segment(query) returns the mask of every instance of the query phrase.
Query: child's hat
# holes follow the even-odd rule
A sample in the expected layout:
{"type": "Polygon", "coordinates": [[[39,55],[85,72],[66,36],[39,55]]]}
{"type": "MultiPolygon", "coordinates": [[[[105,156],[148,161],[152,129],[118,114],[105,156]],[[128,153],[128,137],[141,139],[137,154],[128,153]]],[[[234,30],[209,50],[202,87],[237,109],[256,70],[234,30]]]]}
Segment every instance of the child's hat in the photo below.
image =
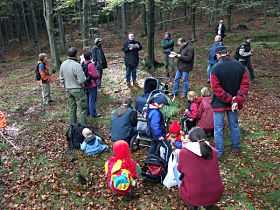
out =
{"type": "Polygon", "coordinates": [[[123,140],[120,140],[116,141],[113,145],[113,152],[116,158],[121,159],[125,158],[130,157],[130,151],[129,146],[127,142],[123,140]]]}
{"type": "Polygon", "coordinates": [[[178,121],[175,120],[171,125],[169,129],[169,131],[171,134],[175,134],[180,135],[181,126],[179,125],[178,121]]]}

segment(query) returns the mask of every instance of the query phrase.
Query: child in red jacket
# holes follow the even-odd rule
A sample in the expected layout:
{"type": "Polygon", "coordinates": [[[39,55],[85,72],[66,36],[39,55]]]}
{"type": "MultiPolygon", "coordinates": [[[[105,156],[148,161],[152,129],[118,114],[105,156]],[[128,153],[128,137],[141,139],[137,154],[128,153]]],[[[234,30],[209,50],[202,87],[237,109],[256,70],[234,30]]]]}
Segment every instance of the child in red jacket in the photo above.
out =
{"type": "Polygon", "coordinates": [[[185,111],[185,115],[184,116],[181,120],[183,127],[183,131],[186,131],[186,127],[189,130],[196,125],[196,120],[198,112],[199,103],[201,102],[201,98],[199,97],[198,97],[197,93],[193,91],[189,91],[187,94],[187,96],[189,103],[188,107],[185,111]]]}
{"type": "Polygon", "coordinates": [[[114,143],[113,148],[114,157],[109,158],[109,159],[105,164],[105,171],[108,178],[108,184],[110,188],[113,192],[115,194],[120,194],[124,196],[124,198],[128,200],[132,198],[131,189],[132,187],[136,185],[136,183],[135,179],[138,178],[139,174],[141,174],[141,169],[137,163],[131,159],[131,155],[128,143],[123,140],[119,140],[114,143]]]}
{"type": "Polygon", "coordinates": [[[169,129],[169,133],[166,136],[166,138],[170,143],[172,147],[172,150],[179,149],[183,148],[182,147],[182,140],[184,140],[184,138],[182,134],[181,133],[181,127],[178,122],[178,121],[175,120],[171,125],[169,129]]]}
{"type": "Polygon", "coordinates": [[[207,87],[203,87],[201,90],[201,94],[202,98],[201,102],[199,105],[198,114],[197,119],[196,126],[200,127],[206,132],[207,136],[210,136],[214,134],[214,112],[211,103],[211,93],[207,87]]]}

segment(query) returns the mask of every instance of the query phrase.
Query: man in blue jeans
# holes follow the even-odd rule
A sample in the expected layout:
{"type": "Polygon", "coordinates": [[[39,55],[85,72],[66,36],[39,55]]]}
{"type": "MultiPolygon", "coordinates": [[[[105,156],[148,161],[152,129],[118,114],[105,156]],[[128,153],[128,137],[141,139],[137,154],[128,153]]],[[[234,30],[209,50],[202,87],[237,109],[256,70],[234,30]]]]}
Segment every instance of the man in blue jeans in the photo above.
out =
{"type": "Polygon", "coordinates": [[[172,51],[170,56],[174,57],[178,59],[177,64],[177,66],[178,70],[176,71],[173,90],[169,95],[177,95],[179,90],[179,85],[181,77],[183,77],[184,82],[183,91],[181,98],[185,98],[187,94],[188,90],[189,82],[188,76],[189,78],[189,72],[192,71],[193,67],[194,59],[194,50],[191,46],[189,42],[188,40],[188,42],[183,38],[179,38],[177,42],[180,48],[179,54],[173,52],[172,51]]]}
{"type": "Polygon", "coordinates": [[[124,57],[126,69],[126,82],[128,87],[130,88],[131,86],[131,79],[132,77],[133,84],[134,86],[138,86],[136,75],[137,65],[138,67],[139,61],[139,52],[142,48],[141,43],[135,40],[135,36],[134,33],[129,33],[128,35],[128,39],[123,43],[123,46],[122,50],[124,53],[124,57]]]}
{"type": "Polygon", "coordinates": [[[219,158],[223,155],[224,151],[224,115],[226,114],[228,119],[228,123],[230,134],[230,138],[232,146],[232,152],[239,153],[240,151],[240,131],[238,121],[238,112],[237,110],[242,108],[244,102],[244,98],[247,94],[249,89],[249,78],[243,65],[239,62],[233,59],[229,56],[226,48],[222,46],[216,49],[216,54],[218,61],[213,67],[211,73],[211,81],[210,81],[213,93],[212,99],[211,103],[214,111],[214,134],[215,146],[217,150],[219,158]]]}

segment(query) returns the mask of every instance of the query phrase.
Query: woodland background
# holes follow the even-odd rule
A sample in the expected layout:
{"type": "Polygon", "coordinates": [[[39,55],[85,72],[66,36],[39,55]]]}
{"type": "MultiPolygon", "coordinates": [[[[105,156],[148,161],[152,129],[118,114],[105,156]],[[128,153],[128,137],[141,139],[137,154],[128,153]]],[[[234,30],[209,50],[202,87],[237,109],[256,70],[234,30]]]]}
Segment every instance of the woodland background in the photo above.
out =
{"type": "MultiPolygon", "coordinates": [[[[135,200],[125,202],[121,197],[113,196],[107,186],[103,166],[108,157],[112,156],[109,132],[109,123],[114,109],[121,104],[121,99],[128,95],[135,97],[143,93],[143,89],[139,88],[127,89],[125,82],[125,73],[121,46],[129,31],[136,32],[136,39],[140,41],[144,47],[140,54],[141,60],[138,71],[139,82],[142,87],[146,76],[164,76],[164,71],[160,63],[162,59],[160,44],[165,31],[171,31],[174,40],[184,36],[191,41],[196,53],[194,70],[190,75],[190,89],[199,92],[202,87],[207,85],[206,74],[208,54],[215,35],[214,28],[220,19],[224,19],[227,30],[225,44],[232,54],[247,34],[253,37],[252,47],[254,51],[252,61],[259,83],[251,85],[244,109],[240,111],[240,125],[242,133],[242,153],[238,157],[230,153],[230,141],[226,138],[226,154],[219,163],[223,181],[225,185],[225,193],[223,198],[216,206],[221,209],[276,209],[280,207],[279,152],[280,128],[279,113],[280,98],[279,77],[280,35],[279,31],[280,15],[280,0],[241,0],[213,0],[161,1],[157,0],[137,1],[126,1],[116,0],[110,1],[78,0],[1,0],[0,6],[0,111],[5,112],[9,125],[7,131],[0,139],[0,151],[2,158],[0,173],[0,209],[44,208],[67,209],[180,209],[186,208],[178,195],[178,189],[174,188],[169,190],[160,185],[150,184],[139,180],[135,200]],[[69,46],[76,46],[81,54],[82,46],[91,46],[95,37],[103,38],[103,47],[110,67],[104,71],[104,88],[98,97],[97,107],[102,116],[98,119],[89,119],[89,126],[95,133],[101,136],[110,147],[110,151],[95,157],[88,157],[80,152],[68,151],[65,135],[67,124],[67,109],[64,89],[60,86],[58,73],[60,62],[67,58],[66,51],[69,46]],[[41,107],[41,90],[34,78],[34,70],[39,52],[47,52],[53,73],[52,94],[55,101],[51,108],[41,107]],[[80,180],[81,175],[86,179],[85,183],[80,180]]],[[[147,151],[144,147],[132,154],[141,166],[147,151]]],[[[176,98],[175,102],[180,110],[184,110],[186,105],[185,101],[176,98]]],[[[172,118],[177,120],[182,113],[177,112],[172,118]]]]}

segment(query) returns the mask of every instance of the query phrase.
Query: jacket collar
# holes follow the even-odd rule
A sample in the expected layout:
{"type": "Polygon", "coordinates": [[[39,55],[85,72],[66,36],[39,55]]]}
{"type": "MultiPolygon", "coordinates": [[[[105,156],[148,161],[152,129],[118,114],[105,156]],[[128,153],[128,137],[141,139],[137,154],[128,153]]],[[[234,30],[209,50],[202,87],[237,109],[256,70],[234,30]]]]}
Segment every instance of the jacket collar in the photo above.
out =
{"type": "MultiPolygon", "coordinates": [[[[200,149],[200,146],[198,142],[189,142],[185,144],[183,144],[183,147],[195,154],[199,156],[202,156],[200,149]]],[[[209,142],[207,141],[204,142],[210,146],[209,142]]]]}

